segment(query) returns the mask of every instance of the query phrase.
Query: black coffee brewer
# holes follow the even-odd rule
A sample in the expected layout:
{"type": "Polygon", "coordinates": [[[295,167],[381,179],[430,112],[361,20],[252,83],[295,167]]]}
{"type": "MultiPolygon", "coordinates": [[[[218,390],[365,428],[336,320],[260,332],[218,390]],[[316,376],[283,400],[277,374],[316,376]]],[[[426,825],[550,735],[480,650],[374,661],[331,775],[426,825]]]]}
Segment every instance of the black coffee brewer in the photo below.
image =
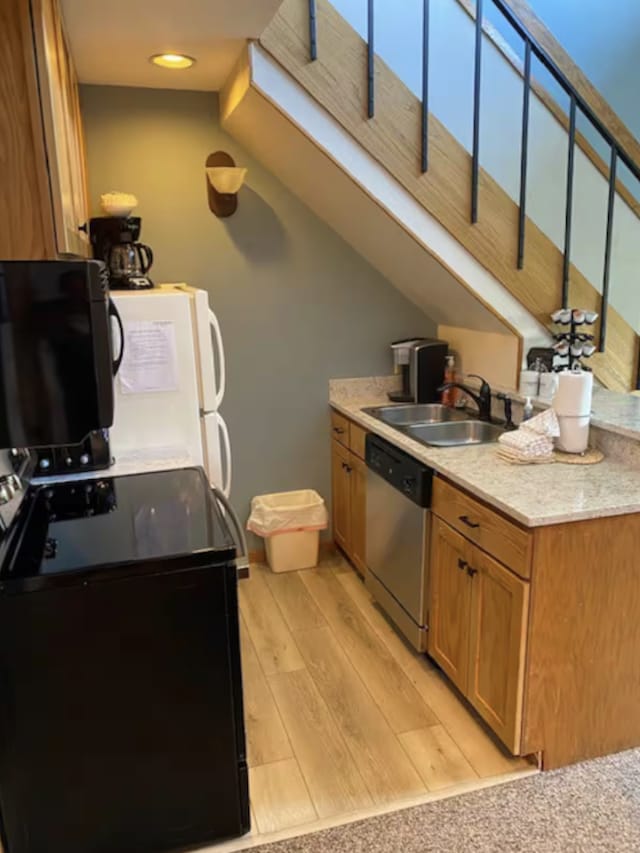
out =
{"type": "Polygon", "coordinates": [[[392,402],[415,403],[419,404],[439,402],[440,396],[438,389],[444,381],[445,362],[448,351],[448,343],[437,339],[414,338],[393,342],[391,346],[394,363],[394,372],[402,377],[401,389],[387,394],[392,402]]]}
{"type": "Polygon", "coordinates": [[[148,289],[155,286],[147,274],[153,263],[153,253],[149,246],[138,242],[141,229],[141,217],[126,217],[106,216],[93,218],[89,222],[89,234],[94,257],[105,262],[108,269],[111,289],[148,289]]]}

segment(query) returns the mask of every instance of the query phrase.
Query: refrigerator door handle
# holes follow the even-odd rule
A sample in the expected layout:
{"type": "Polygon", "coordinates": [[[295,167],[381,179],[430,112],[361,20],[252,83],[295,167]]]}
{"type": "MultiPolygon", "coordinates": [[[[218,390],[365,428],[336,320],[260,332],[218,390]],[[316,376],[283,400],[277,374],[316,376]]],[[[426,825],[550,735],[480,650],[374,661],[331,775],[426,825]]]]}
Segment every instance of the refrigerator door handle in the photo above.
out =
{"type": "Polygon", "coordinates": [[[221,444],[222,452],[222,464],[224,471],[224,481],[222,490],[226,498],[229,498],[231,488],[232,474],[232,460],[230,440],[228,428],[224,420],[217,412],[216,417],[222,442],[221,444]]]}
{"type": "Polygon", "coordinates": [[[237,553],[236,562],[238,577],[243,578],[249,577],[249,555],[247,542],[245,534],[239,519],[235,511],[231,505],[226,495],[219,489],[212,485],[212,492],[235,531],[237,544],[237,553]]]}
{"type": "Polygon", "coordinates": [[[216,360],[219,371],[219,384],[216,391],[216,395],[215,406],[216,410],[220,407],[225,393],[226,377],[225,355],[220,326],[217,317],[213,311],[209,308],[209,323],[212,337],[215,342],[216,360]]]}

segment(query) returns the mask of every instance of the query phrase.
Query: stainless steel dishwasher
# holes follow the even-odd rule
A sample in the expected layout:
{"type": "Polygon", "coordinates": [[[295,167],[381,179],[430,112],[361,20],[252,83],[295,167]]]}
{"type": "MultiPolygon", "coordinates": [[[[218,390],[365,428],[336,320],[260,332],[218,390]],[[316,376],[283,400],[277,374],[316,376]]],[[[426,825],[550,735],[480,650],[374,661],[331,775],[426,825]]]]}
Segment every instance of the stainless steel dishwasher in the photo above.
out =
{"type": "Polygon", "coordinates": [[[368,434],[366,441],[367,485],[366,502],[366,561],[368,570],[366,584],[373,597],[411,644],[421,652],[427,649],[427,593],[430,541],[430,510],[433,470],[376,435],[368,434]]]}

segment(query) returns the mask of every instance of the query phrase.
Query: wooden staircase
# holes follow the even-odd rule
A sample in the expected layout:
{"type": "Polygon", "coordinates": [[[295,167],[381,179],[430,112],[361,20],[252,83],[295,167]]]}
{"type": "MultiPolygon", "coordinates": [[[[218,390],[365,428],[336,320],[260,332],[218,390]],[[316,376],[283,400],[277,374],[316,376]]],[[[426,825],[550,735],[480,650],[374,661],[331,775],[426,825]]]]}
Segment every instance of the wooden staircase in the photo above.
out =
{"type": "MultiPolygon", "coordinates": [[[[318,0],[316,8],[319,49],[316,61],[310,61],[308,5],[300,0],[286,0],[260,39],[260,45],[433,216],[545,327],[551,327],[549,315],[561,305],[563,256],[557,246],[528,218],[526,225],[526,255],[523,269],[517,269],[519,208],[490,175],[481,169],[479,179],[479,221],[472,225],[470,219],[471,156],[434,115],[429,115],[429,170],[421,173],[422,104],[378,56],[375,60],[375,117],[367,117],[367,45],[327,0],[318,0]]],[[[614,308],[609,306],[606,351],[591,358],[594,374],[606,388],[626,392],[637,387],[639,335],[614,308]]],[[[571,265],[568,304],[599,312],[602,298],[596,289],[575,266],[571,265]]]]}

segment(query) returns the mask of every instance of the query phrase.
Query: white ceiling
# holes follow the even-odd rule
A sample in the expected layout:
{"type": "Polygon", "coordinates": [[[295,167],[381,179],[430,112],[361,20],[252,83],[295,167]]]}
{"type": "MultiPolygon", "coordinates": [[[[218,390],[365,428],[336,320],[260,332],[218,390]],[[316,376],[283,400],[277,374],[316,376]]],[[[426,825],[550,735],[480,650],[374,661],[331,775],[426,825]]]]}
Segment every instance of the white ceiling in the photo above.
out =
{"type": "Polygon", "coordinates": [[[283,0],[111,0],[107,3],[89,2],[85,0],[61,0],[66,32],[80,81],[84,83],[196,90],[218,90],[223,85],[235,62],[246,39],[259,37],[283,0]],[[193,56],[197,61],[192,68],[180,71],[160,68],[149,63],[149,56],[164,52],[178,52],[193,56]]]}

